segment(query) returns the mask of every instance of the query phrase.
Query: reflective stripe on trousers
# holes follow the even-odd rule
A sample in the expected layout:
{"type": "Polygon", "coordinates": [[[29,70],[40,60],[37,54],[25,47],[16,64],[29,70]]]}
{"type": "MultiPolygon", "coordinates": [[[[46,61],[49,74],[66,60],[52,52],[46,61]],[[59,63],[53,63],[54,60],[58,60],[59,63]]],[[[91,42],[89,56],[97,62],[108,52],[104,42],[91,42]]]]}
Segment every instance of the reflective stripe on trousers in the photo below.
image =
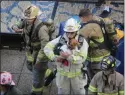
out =
{"type": "Polygon", "coordinates": [[[123,91],[119,91],[119,95],[124,95],[124,89],[123,91]]]}
{"type": "Polygon", "coordinates": [[[98,93],[98,95],[118,95],[118,93],[108,93],[110,94],[104,93],[98,93]]]}
{"type": "Polygon", "coordinates": [[[48,66],[47,65],[48,62],[36,62],[35,66],[34,64],[33,73],[33,81],[32,92],[41,93],[43,89],[44,83],[45,72],[46,72],[48,66]]]}
{"type": "Polygon", "coordinates": [[[63,76],[68,76],[66,77],[71,78],[79,76],[81,74],[81,70],[80,72],[65,72],[62,70],[56,70],[63,76]]]}
{"type": "Polygon", "coordinates": [[[28,61],[31,62],[35,61],[33,60],[35,59],[31,56],[33,55],[28,52],[26,52],[26,56],[28,61]]]}
{"type": "Polygon", "coordinates": [[[93,92],[97,92],[97,88],[94,87],[90,85],[89,88],[90,91],[93,92]]]}
{"type": "Polygon", "coordinates": [[[36,88],[32,86],[32,92],[40,92],[40,94],[43,90],[43,87],[39,88],[36,88]]]}

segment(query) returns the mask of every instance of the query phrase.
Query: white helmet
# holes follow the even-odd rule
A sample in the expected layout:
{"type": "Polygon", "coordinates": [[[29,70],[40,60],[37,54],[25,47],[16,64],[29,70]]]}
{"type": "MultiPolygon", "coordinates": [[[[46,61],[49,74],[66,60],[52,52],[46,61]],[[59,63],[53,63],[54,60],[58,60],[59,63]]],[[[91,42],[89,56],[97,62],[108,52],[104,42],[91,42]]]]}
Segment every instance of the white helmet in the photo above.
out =
{"type": "Polygon", "coordinates": [[[67,20],[65,24],[64,31],[67,32],[76,32],[80,29],[81,25],[79,25],[77,21],[75,19],[71,18],[67,20]]]}
{"type": "Polygon", "coordinates": [[[12,76],[9,72],[3,71],[5,72],[0,72],[0,84],[3,85],[15,85],[14,81],[12,80],[12,76]]]}

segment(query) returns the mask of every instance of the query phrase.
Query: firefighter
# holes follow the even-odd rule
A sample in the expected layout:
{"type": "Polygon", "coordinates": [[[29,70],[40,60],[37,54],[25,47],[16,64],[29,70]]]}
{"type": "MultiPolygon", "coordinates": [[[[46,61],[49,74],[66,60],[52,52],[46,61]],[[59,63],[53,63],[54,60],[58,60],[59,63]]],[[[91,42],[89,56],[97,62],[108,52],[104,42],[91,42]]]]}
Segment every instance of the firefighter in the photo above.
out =
{"type": "Polygon", "coordinates": [[[87,82],[86,78],[83,78],[83,74],[81,70],[81,69],[83,65],[82,63],[84,63],[87,57],[88,48],[88,44],[86,40],[82,37],[77,34],[80,28],[80,25],[72,18],[67,20],[64,28],[65,34],[64,32],[63,36],[59,36],[59,37],[53,40],[48,43],[47,44],[44,48],[44,52],[49,59],[55,61],[55,63],[57,66],[56,80],[56,84],[58,88],[58,94],[61,95],[70,95],[72,93],[76,95],[77,94],[81,95],[85,94],[85,90],[84,87],[87,83],[87,82]]]}
{"type": "Polygon", "coordinates": [[[103,6],[104,8],[102,12],[99,16],[103,18],[105,18],[111,16],[112,9],[115,10],[119,10],[119,8],[117,8],[118,6],[117,2],[116,4],[112,4],[112,2],[108,0],[104,0],[104,4],[105,3],[103,6]]]}
{"type": "Polygon", "coordinates": [[[119,73],[115,71],[116,63],[116,59],[112,56],[107,56],[103,58],[101,62],[101,67],[102,71],[98,72],[93,78],[91,81],[90,85],[89,86],[89,94],[92,95],[124,95],[124,79],[123,75],[122,75],[119,73]]]}
{"type": "Polygon", "coordinates": [[[43,49],[46,44],[49,40],[50,39],[50,35],[49,34],[53,33],[55,29],[54,26],[53,20],[52,19],[48,19],[45,24],[40,20],[38,19],[38,15],[40,11],[37,6],[31,5],[24,11],[24,19],[23,19],[19,22],[12,26],[12,28],[15,32],[19,32],[23,30],[20,29],[23,29],[24,37],[25,35],[26,49],[27,64],[27,68],[31,71],[33,72],[33,80],[32,91],[32,95],[41,95],[41,94],[43,90],[44,75],[46,70],[48,67],[47,65],[48,59],[45,55],[43,51],[43,49]]]}
{"type": "Polygon", "coordinates": [[[106,56],[110,55],[110,51],[107,46],[108,42],[106,43],[105,44],[103,32],[107,32],[110,36],[109,37],[111,40],[113,44],[117,45],[119,40],[117,36],[115,30],[114,32],[114,27],[113,23],[110,19],[106,18],[103,19],[103,18],[92,15],[92,14],[89,9],[81,9],[79,13],[79,16],[81,20],[83,23],[88,23],[88,24],[87,24],[84,26],[83,27],[80,31],[80,35],[81,35],[86,38],[89,44],[88,57],[87,59],[88,63],[88,71],[90,79],[91,80],[96,73],[101,70],[100,68],[100,64],[99,64],[103,57],[106,56]],[[97,21],[101,22],[102,21],[104,22],[106,27],[106,31],[100,27],[101,26],[96,23],[92,23],[90,21],[97,21]],[[88,22],[89,22],[91,23],[89,23],[88,22]]]}
{"type": "Polygon", "coordinates": [[[10,73],[6,71],[2,71],[4,72],[0,72],[0,95],[23,95],[21,91],[18,90],[15,86],[15,84],[12,78],[12,77],[11,73],[10,73]]]}

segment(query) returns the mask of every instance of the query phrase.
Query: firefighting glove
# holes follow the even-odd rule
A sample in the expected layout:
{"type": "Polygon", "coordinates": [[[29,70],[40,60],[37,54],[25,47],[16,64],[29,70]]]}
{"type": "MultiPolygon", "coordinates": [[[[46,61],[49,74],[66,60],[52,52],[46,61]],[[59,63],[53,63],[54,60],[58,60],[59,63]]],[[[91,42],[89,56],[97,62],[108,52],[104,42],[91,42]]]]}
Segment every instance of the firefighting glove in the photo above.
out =
{"type": "Polygon", "coordinates": [[[56,69],[53,71],[52,71],[49,69],[48,68],[45,74],[45,79],[44,86],[48,86],[53,80],[56,76],[57,69],[56,71],[56,69]]]}

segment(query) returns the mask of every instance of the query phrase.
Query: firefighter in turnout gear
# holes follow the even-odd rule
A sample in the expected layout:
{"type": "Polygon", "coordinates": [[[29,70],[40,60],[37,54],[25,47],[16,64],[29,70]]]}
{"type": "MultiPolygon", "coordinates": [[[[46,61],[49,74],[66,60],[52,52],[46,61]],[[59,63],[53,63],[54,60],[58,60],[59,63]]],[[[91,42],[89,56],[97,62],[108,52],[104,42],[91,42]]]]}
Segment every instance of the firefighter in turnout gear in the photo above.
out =
{"type": "Polygon", "coordinates": [[[44,77],[45,72],[48,67],[47,66],[48,59],[45,55],[43,51],[44,46],[48,43],[50,38],[50,34],[51,34],[55,31],[54,24],[52,19],[49,19],[45,22],[43,22],[38,19],[38,15],[40,11],[36,6],[30,5],[24,12],[24,19],[23,19],[19,22],[12,26],[12,29],[16,32],[20,32],[23,28],[23,32],[26,44],[26,50],[27,64],[27,68],[31,71],[33,72],[33,79],[32,92],[33,94],[31,95],[41,95],[41,94],[43,90],[42,85],[43,87],[44,77]]]}
{"type": "Polygon", "coordinates": [[[108,36],[112,42],[112,43],[116,45],[117,44],[119,40],[115,31],[114,28],[113,22],[109,19],[107,18],[103,19],[103,18],[92,15],[92,14],[89,9],[81,9],[79,13],[79,16],[81,20],[83,23],[87,23],[89,24],[85,24],[81,30],[80,31],[80,35],[81,35],[87,39],[89,44],[88,57],[87,56],[88,64],[88,71],[90,79],[92,79],[95,74],[102,69],[100,69],[100,64],[99,64],[103,57],[106,56],[110,55],[111,54],[110,51],[107,46],[108,42],[105,43],[104,37],[104,33],[107,33],[108,35],[108,36]],[[95,23],[91,23],[90,21],[94,21],[103,22],[105,23],[106,30],[105,32],[104,28],[102,29],[99,24],[95,23]]]}
{"type": "Polygon", "coordinates": [[[80,25],[72,18],[71,18],[66,21],[66,23],[64,29],[65,32],[63,36],[59,36],[59,37],[49,42],[44,48],[44,52],[49,59],[55,61],[55,63],[57,67],[56,80],[56,84],[58,88],[58,94],[61,95],[71,95],[72,92],[75,95],[81,95],[85,94],[85,90],[84,87],[87,83],[87,82],[86,78],[83,78],[83,74],[81,70],[82,66],[83,68],[83,63],[84,63],[87,57],[88,48],[88,44],[86,40],[82,37],[78,35],[78,32],[80,28],[80,25]]]}
{"type": "Polygon", "coordinates": [[[123,75],[122,75],[119,73],[115,71],[116,61],[116,59],[112,56],[107,56],[103,58],[101,62],[101,67],[102,71],[98,72],[93,78],[91,81],[90,85],[89,86],[89,94],[92,95],[124,95],[124,79],[123,75]]]}

